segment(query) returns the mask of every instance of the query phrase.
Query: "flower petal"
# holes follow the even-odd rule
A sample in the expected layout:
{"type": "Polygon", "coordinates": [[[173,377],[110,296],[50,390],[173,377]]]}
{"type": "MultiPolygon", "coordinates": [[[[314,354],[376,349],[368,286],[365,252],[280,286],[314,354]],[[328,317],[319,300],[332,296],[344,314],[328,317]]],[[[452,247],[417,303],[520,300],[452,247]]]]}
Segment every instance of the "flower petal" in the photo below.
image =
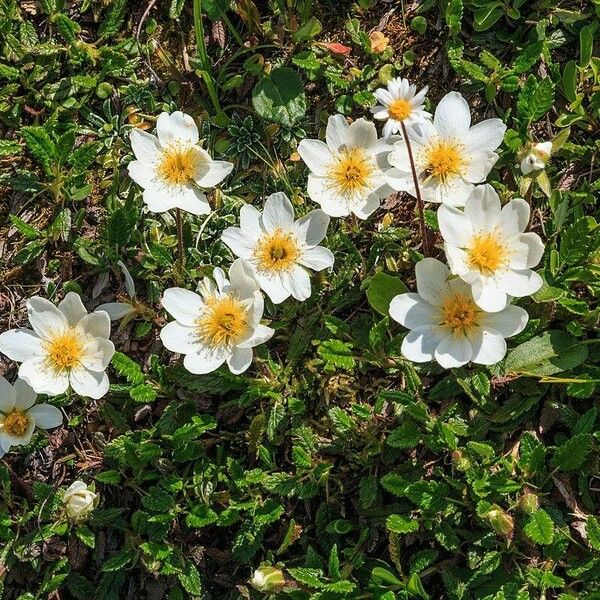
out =
{"type": "Polygon", "coordinates": [[[464,214],[471,224],[474,233],[485,232],[493,230],[499,223],[501,211],[501,203],[498,195],[491,185],[487,184],[475,187],[465,204],[464,214]]]}
{"type": "Polygon", "coordinates": [[[530,215],[530,206],[524,199],[516,198],[510,201],[502,208],[500,218],[500,227],[506,235],[517,235],[525,231],[529,223],[530,215]]]}
{"type": "Polygon", "coordinates": [[[27,309],[30,322],[35,332],[43,339],[51,337],[57,333],[68,329],[68,321],[64,315],[53,303],[46,299],[37,296],[30,298],[27,302],[27,309]]]}
{"type": "Polygon", "coordinates": [[[506,125],[498,118],[487,119],[476,124],[470,128],[465,137],[465,141],[470,150],[478,152],[485,151],[495,151],[502,143],[506,129],[506,125]]]}
{"type": "Polygon", "coordinates": [[[448,244],[462,248],[468,245],[473,233],[470,223],[463,212],[457,208],[441,205],[437,212],[440,231],[445,242],[448,244]]]}
{"type": "Polygon", "coordinates": [[[298,263],[311,269],[318,271],[332,267],[334,263],[334,256],[330,249],[320,246],[314,246],[316,247],[306,249],[299,258],[298,263]]]}
{"type": "Polygon", "coordinates": [[[301,242],[309,246],[315,246],[321,242],[326,236],[326,232],[330,222],[329,216],[322,209],[317,209],[312,211],[305,216],[296,221],[294,225],[294,229],[301,242]]]}
{"type": "Polygon", "coordinates": [[[326,179],[309,174],[307,186],[307,192],[309,196],[315,203],[319,204],[324,212],[331,217],[342,217],[350,214],[350,210],[346,199],[337,195],[328,187],[326,179]]]}
{"type": "Polygon", "coordinates": [[[526,310],[518,306],[512,305],[508,305],[504,310],[494,313],[487,313],[485,316],[484,326],[496,330],[504,337],[509,337],[519,334],[525,327],[529,319],[529,316],[526,310]]]}
{"type": "Polygon", "coordinates": [[[156,161],[161,151],[159,141],[157,137],[142,130],[134,127],[130,132],[129,136],[132,149],[136,159],[142,163],[152,163],[156,161]]]}
{"type": "Polygon", "coordinates": [[[221,241],[227,245],[236,256],[246,259],[252,258],[256,241],[244,235],[244,233],[241,228],[233,227],[228,227],[221,235],[221,241]]]}
{"type": "Polygon", "coordinates": [[[168,288],[164,293],[161,302],[164,309],[175,319],[182,324],[190,327],[194,327],[197,319],[204,308],[204,303],[201,297],[197,294],[183,288],[168,288]]]}
{"type": "Polygon", "coordinates": [[[502,360],[506,354],[507,346],[505,339],[499,332],[492,328],[480,328],[476,333],[472,341],[473,352],[472,361],[477,364],[490,365],[496,364],[502,360]]]}
{"type": "Polygon", "coordinates": [[[500,284],[499,280],[493,279],[488,279],[478,278],[473,283],[471,288],[474,300],[477,305],[485,311],[492,313],[500,311],[504,309],[509,301],[506,291],[506,286],[500,284]]]}
{"type": "Polygon", "coordinates": [[[27,412],[28,416],[33,418],[37,427],[47,430],[60,426],[63,420],[63,413],[56,407],[49,404],[40,404],[31,407],[27,412]]]}
{"type": "Polygon", "coordinates": [[[446,281],[450,273],[448,267],[436,259],[432,258],[425,258],[417,263],[415,267],[415,271],[418,293],[425,301],[435,306],[439,306],[447,288],[446,281]]]}
{"type": "Polygon", "coordinates": [[[10,359],[17,362],[23,362],[42,354],[42,341],[35,332],[28,329],[20,328],[6,331],[0,334],[0,352],[4,354],[10,359]]]}
{"type": "Polygon", "coordinates": [[[243,259],[239,258],[232,263],[229,270],[230,291],[238,293],[240,300],[252,298],[257,290],[259,290],[259,285],[254,275],[253,269],[249,263],[243,259]]]}
{"type": "Polygon", "coordinates": [[[268,341],[275,334],[273,329],[262,324],[258,324],[249,338],[243,342],[237,345],[238,348],[252,348],[262,344],[268,341]]]}
{"type": "Polygon", "coordinates": [[[392,300],[389,307],[389,314],[395,321],[412,330],[431,326],[433,322],[434,310],[430,304],[424,301],[422,297],[416,293],[405,293],[395,296],[392,300]]]}
{"type": "Polygon", "coordinates": [[[98,337],[91,340],[84,345],[84,354],[81,360],[82,367],[95,372],[102,372],[107,368],[115,352],[114,344],[109,340],[98,337]]]}
{"type": "Polygon", "coordinates": [[[251,348],[240,348],[238,347],[233,349],[232,353],[227,360],[228,367],[233,374],[240,374],[248,369],[252,361],[253,352],[251,348]]]}
{"type": "MultiPolygon", "coordinates": [[[[208,159],[207,166],[208,168],[205,174],[195,180],[199,186],[205,189],[213,188],[223,181],[231,172],[233,168],[234,164],[226,161],[218,161],[214,160],[206,153],[208,159]]],[[[207,152],[202,149],[199,149],[204,153],[207,152]]]]}
{"type": "Polygon", "coordinates": [[[197,374],[204,374],[212,372],[222,365],[226,360],[230,353],[222,348],[211,349],[205,346],[199,345],[194,352],[185,355],[183,362],[184,366],[190,373],[197,374]]]}
{"type": "Polygon", "coordinates": [[[166,324],[160,331],[160,338],[164,346],[170,351],[182,354],[192,353],[196,351],[198,338],[197,332],[194,328],[183,325],[177,321],[173,321],[166,324]]]}
{"type": "Polygon", "coordinates": [[[17,392],[13,386],[3,377],[0,376],[0,413],[8,413],[14,409],[17,398],[17,392]]]}
{"type": "Polygon", "coordinates": [[[156,170],[153,164],[148,163],[137,160],[132,160],[127,166],[129,176],[132,180],[144,189],[155,185],[156,175],[156,170]]]}
{"type": "Polygon", "coordinates": [[[326,142],[328,147],[332,150],[338,150],[347,144],[347,136],[349,125],[345,117],[340,114],[336,114],[329,117],[326,129],[326,142]]]}
{"type": "Polygon", "coordinates": [[[371,192],[363,201],[352,203],[351,208],[352,212],[359,218],[365,220],[378,209],[381,203],[380,195],[376,192],[371,192]]]}
{"type": "Polygon", "coordinates": [[[96,311],[85,316],[79,321],[76,327],[76,330],[85,335],[95,338],[101,338],[108,339],[110,336],[110,331],[111,327],[109,314],[103,311],[96,311]]]}
{"type": "Polygon", "coordinates": [[[261,214],[259,210],[250,204],[245,204],[241,207],[240,214],[240,227],[242,230],[243,234],[254,241],[258,240],[263,235],[264,231],[261,224],[261,214]]]}
{"type": "Polygon", "coordinates": [[[300,156],[311,172],[323,177],[327,172],[327,167],[332,160],[332,154],[330,149],[327,144],[322,141],[314,139],[304,139],[299,144],[297,150],[300,156]]]}
{"type": "Polygon", "coordinates": [[[37,395],[31,386],[27,382],[20,378],[15,381],[13,387],[16,395],[15,400],[15,406],[21,410],[26,410],[35,404],[37,399],[37,395]]]}
{"type": "Polygon", "coordinates": [[[372,148],[377,142],[377,131],[374,123],[363,118],[359,118],[350,125],[347,133],[346,142],[347,147],[351,147],[372,148]]]}
{"type": "Polygon", "coordinates": [[[299,301],[304,301],[310,297],[311,293],[311,285],[309,273],[302,267],[298,265],[296,265],[288,272],[283,275],[286,286],[291,292],[294,298],[299,301]]]}
{"type": "Polygon", "coordinates": [[[499,277],[499,283],[511,296],[518,297],[528,296],[538,291],[543,286],[543,280],[539,274],[529,269],[511,270],[506,272],[499,277]]]}
{"type": "Polygon", "coordinates": [[[109,379],[105,372],[97,372],[82,368],[78,368],[70,370],[69,377],[70,383],[73,389],[78,395],[95,399],[100,399],[108,392],[109,386],[109,379]]]}
{"type": "Polygon", "coordinates": [[[419,328],[409,331],[403,341],[401,348],[401,352],[404,357],[414,362],[421,363],[433,360],[435,351],[441,340],[439,336],[432,327],[419,327],[419,328]]]}
{"type": "Polygon", "coordinates": [[[87,311],[81,300],[80,295],[72,291],[67,293],[63,300],[58,305],[58,309],[65,315],[70,327],[75,327],[80,320],[87,314],[87,311]]]}
{"type": "Polygon", "coordinates": [[[194,120],[191,116],[180,111],[176,111],[171,114],[164,112],[160,114],[157,120],[156,126],[158,137],[160,144],[164,147],[177,142],[182,143],[182,142],[194,145],[199,141],[199,134],[198,129],[194,120]]]}
{"type": "Polygon", "coordinates": [[[521,269],[532,268],[538,265],[544,253],[544,245],[540,237],[536,233],[531,232],[521,234],[511,242],[511,252],[510,269],[521,269]]]}
{"type": "Polygon", "coordinates": [[[448,138],[457,138],[461,139],[466,136],[469,131],[471,120],[470,108],[467,102],[461,94],[457,92],[450,92],[442,98],[437,106],[434,117],[434,125],[439,134],[443,137],[448,138]]]}
{"type": "Polygon", "coordinates": [[[457,336],[450,334],[441,340],[435,351],[435,358],[439,365],[446,369],[459,367],[465,364],[471,360],[473,355],[473,348],[471,343],[465,336],[457,336]]]}
{"type": "Polygon", "coordinates": [[[271,300],[275,304],[279,304],[287,299],[291,295],[291,291],[286,288],[283,283],[280,275],[264,275],[260,273],[257,273],[257,278],[261,288],[271,300]]]}
{"type": "Polygon", "coordinates": [[[57,371],[48,366],[44,357],[37,357],[26,361],[21,364],[19,370],[19,377],[31,386],[37,394],[46,394],[50,396],[56,396],[65,393],[69,386],[69,381],[68,374],[66,370],[57,371]]]}
{"type": "Polygon", "coordinates": [[[277,229],[289,230],[293,226],[294,220],[294,210],[292,204],[284,192],[278,192],[271,195],[266,199],[261,219],[264,229],[268,232],[272,232],[277,229]]]}

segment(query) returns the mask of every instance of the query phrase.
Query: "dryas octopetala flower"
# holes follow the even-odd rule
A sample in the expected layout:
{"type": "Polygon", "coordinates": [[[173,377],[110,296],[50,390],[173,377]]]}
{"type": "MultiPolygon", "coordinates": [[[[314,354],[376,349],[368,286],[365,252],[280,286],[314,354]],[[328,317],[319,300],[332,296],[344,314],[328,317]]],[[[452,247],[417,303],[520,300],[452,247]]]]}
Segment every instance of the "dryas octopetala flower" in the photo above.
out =
{"type": "Polygon", "coordinates": [[[390,80],[387,85],[387,89],[379,88],[373,93],[380,104],[371,109],[374,119],[387,121],[383,128],[383,137],[388,137],[401,131],[402,123],[407,127],[419,126],[422,122],[430,120],[432,115],[423,109],[424,100],[428,90],[428,85],[418,92],[416,86],[409,83],[408,79],[398,77],[390,80]]]}
{"type": "Polygon", "coordinates": [[[272,337],[274,330],[260,323],[263,314],[264,300],[250,266],[242,259],[235,259],[229,270],[229,281],[220,268],[215,268],[213,274],[216,284],[206,277],[199,287],[200,294],[181,288],[166,289],[162,299],[162,304],[166,311],[174,317],[175,321],[169,323],[161,330],[160,338],[167,349],[184,355],[184,367],[193,374],[203,374],[213,371],[226,362],[232,373],[239,374],[248,368],[252,360],[252,348],[265,342],[272,337]]]}
{"type": "Polygon", "coordinates": [[[524,199],[513,199],[503,207],[497,194],[490,184],[477,186],[467,200],[463,211],[454,207],[442,206],[438,209],[438,221],[445,244],[444,248],[451,272],[457,275],[471,286],[474,300],[481,309],[491,312],[501,311],[513,297],[523,297],[534,293],[540,289],[543,283],[542,278],[532,270],[540,261],[544,252],[544,244],[538,235],[532,232],[524,233],[529,223],[530,207],[524,199]]]}
{"type": "Polygon", "coordinates": [[[528,320],[527,311],[517,306],[510,305],[500,312],[488,313],[479,308],[473,299],[469,285],[458,278],[449,279],[450,272],[446,265],[433,258],[426,258],[418,262],[415,269],[418,293],[406,293],[395,296],[390,304],[389,313],[393,319],[410,329],[402,344],[401,351],[406,358],[415,362],[427,362],[435,359],[443,368],[455,368],[470,362],[487,365],[495,364],[503,359],[507,348],[505,339],[522,331],[528,320]]]}
{"type": "Polygon", "coordinates": [[[344,116],[338,114],[329,118],[326,130],[326,142],[314,139],[304,139],[299,143],[298,152],[310,171],[307,188],[308,194],[313,201],[320,205],[325,213],[333,217],[342,217],[353,213],[361,219],[366,219],[379,207],[381,199],[385,198],[392,190],[387,184],[384,169],[390,169],[386,159],[392,147],[386,139],[378,139],[376,129],[374,124],[361,118],[349,125],[344,116]]]}
{"type": "Polygon", "coordinates": [[[47,430],[57,427],[62,423],[62,414],[59,409],[49,404],[36,404],[37,394],[23,379],[17,379],[13,386],[4,378],[0,376],[0,457],[10,450],[11,446],[29,444],[36,427],[47,430]]]}
{"type": "Polygon", "coordinates": [[[199,145],[199,131],[192,117],[179,111],[170,114],[164,112],[159,115],[156,125],[157,136],[149,134],[139,129],[133,129],[130,134],[130,140],[136,160],[131,161],[128,166],[129,176],[144,189],[143,198],[151,212],[164,212],[176,207],[196,215],[211,213],[211,209],[204,191],[216,186],[230,173],[233,167],[232,163],[213,160],[207,151],[199,145]]]}
{"type": "Polygon", "coordinates": [[[87,520],[99,502],[99,497],[95,490],[94,485],[88,486],[82,480],[75,480],[63,493],[62,500],[65,511],[69,520],[75,523],[81,522],[87,520]]]}
{"type": "Polygon", "coordinates": [[[0,351],[13,361],[20,362],[19,374],[36,392],[54,396],[66,392],[70,385],[77,394],[97,399],[105,395],[109,387],[109,381],[105,371],[114,353],[114,346],[110,339],[110,318],[106,312],[100,311],[88,314],[78,294],[70,291],[57,306],[48,300],[40,297],[32,297],[27,302],[28,317],[33,330],[23,328],[6,331],[0,335],[0,351]]]}
{"type": "Polygon", "coordinates": [[[306,267],[318,271],[331,267],[335,261],[331,250],[318,245],[325,237],[330,218],[320,209],[315,210],[299,220],[294,221],[294,210],[292,204],[284,193],[278,192],[267,197],[262,214],[253,206],[245,204],[240,211],[240,227],[229,227],[222,233],[222,239],[236,255],[248,261],[262,289],[274,303],[281,303],[291,295],[299,301],[304,301],[311,296],[311,281],[306,267]]]}
{"type": "Polygon", "coordinates": [[[251,579],[250,578],[250,583],[257,591],[265,593],[272,593],[278,591],[283,588],[286,584],[285,576],[282,570],[276,567],[268,565],[262,565],[257,569],[255,570],[251,579]]]}
{"type": "MultiPolygon", "coordinates": [[[[497,118],[485,120],[471,127],[471,117],[468,104],[459,92],[450,92],[441,100],[436,109],[433,122],[425,121],[420,123],[419,130],[413,129],[407,130],[423,200],[457,206],[463,206],[475,184],[483,182],[498,158],[495,151],[502,142],[506,126],[497,118]]],[[[387,172],[390,185],[400,191],[416,195],[408,149],[405,140],[395,142],[389,161],[394,168],[387,172]]]]}
{"type": "Polygon", "coordinates": [[[549,141],[547,142],[542,142],[531,145],[526,148],[526,153],[521,160],[520,165],[521,170],[524,175],[531,173],[532,171],[544,169],[550,158],[552,151],[553,143],[549,141]]]}

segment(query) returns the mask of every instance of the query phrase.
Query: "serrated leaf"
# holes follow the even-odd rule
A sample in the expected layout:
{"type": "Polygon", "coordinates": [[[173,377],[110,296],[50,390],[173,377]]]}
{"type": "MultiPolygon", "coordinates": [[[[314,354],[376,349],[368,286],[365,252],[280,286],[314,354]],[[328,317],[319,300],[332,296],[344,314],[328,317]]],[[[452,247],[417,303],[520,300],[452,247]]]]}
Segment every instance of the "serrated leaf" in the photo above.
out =
{"type": "Polygon", "coordinates": [[[548,513],[542,509],[540,509],[533,513],[529,518],[524,527],[524,531],[527,536],[535,542],[539,544],[547,545],[551,544],[554,538],[554,524],[548,513]]]}
{"type": "Polygon", "coordinates": [[[578,469],[583,465],[592,449],[593,445],[593,439],[591,434],[579,434],[569,439],[563,444],[555,449],[552,461],[554,465],[565,471],[574,471],[578,469]]]}
{"type": "Polygon", "coordinates": [[[409,518],[401,515],[393,514],[386,519],[386,525],[387,529],[395,533],[404,534],[415,532],[419,529],[419,523],[413,518],[409,518]]]}

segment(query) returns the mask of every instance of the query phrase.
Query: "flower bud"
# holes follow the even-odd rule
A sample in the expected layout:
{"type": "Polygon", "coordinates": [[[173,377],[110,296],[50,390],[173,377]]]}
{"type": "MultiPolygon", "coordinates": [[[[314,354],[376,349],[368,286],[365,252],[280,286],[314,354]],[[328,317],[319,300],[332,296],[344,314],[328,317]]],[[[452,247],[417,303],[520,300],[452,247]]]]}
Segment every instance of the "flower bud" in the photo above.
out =
{"type": "Polygon", "coordinates": [[[99,498],[92,486],[88,487],[83,481],[77,480],[71,484],[71,486],[64,491],[62,500],[67,515],[70,520],[74,522],[79,522],[87,520],[98,503],[99,498]]]}
{"type": "Polygon", "coordinates": [[[485,515],[493,530],[497,533],[507,537],[511,537],[514,527],[514,523],[513,518],[498,505],[494,504],[489,511],[485,515]]]}
{"type": "Polygon", "coordinates": [[[528,489],[526,488],[523,493],[519,499],[518,504],[519,508],[526,514],[530,515],[536,512],[539,508],[539,500],[537,496],[528,489]]]}
{"type": "Polygon", "coordinates": [[[533,145],[526,146],[526,151],[521,161],[520,167],[523,174],[527,174],[533,171],[544,169],[548,161],[549,161],[552,149],[552,142],[543,142],[533,145]]]}
{"type": "Polygon", "coordinates": [[[276,592],[285,586],[286,580],[282,570],[272,566],[263,565],[256,569],[249,583],[258,591],[268,593],[276,592]]]}
{"type": "Polygon", "coordinates": [[[455,450],[452,454],[452,462],[454,466],[457,470],[462,472],[466,471],[471,468],[472,464],[470,460],[463,452],[459,450],[455,450]]]}

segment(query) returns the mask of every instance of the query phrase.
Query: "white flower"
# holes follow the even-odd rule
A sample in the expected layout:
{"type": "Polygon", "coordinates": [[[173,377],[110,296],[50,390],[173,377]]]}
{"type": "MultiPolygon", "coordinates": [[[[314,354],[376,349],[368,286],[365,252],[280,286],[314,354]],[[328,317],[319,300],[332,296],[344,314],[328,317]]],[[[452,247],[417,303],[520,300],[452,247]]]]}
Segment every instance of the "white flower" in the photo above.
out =
{"type": "Polygon", "coordinates": [[[388,137],[401,131],[402,121],[407,127],[418,126],[423,122],[431,119],[432,115],[423,109],[423,103],[429,86],[425,86],[418,94],[416,85],[411,85],[408,80],[398,77],[390,80],[387,85],[387,89],[379,88],[373,93],[380,104],[371,109],[375,120],[386,120],[383,130],[384,137],[388,137]]]}
{"type": "Polygon", "coordinates": [[[458,367],[470,362],[487,365],[495,364],[505,356],[507,346],[504,338],[515,335],[523,330],[528,320],[527,312],[518,306],[510,305],[500,312],[488,313],[481,310],[474,302],[469,285],[458,278],[448,279],[449,269],[441,262],[432,258],[424,258],[415,267],[418,293],[404,293],[393,298],[389,310],[391,317],[410,330],[402,344],[401,351],[406,358],[415,362],[427,362],[435,359],[443,368],[458,367]]]}
{"type": "Polygon", "coordinates": [[[13,386],[4,378],[0,376],[0,457],[10,450],[11,446],[28,444],[36,427],[43,429],[51,429],[59,426],[62,422],[62,414],[59,409],[49,404],[35,404],[37,396],[33,389],[23,380],[18,378],[13,386]]]}
{"type": "Polygon", "coordinates": [[[307,188],[308,194],[313,201],[320,205],[325,213],[333,217],[342,217],[353,213],[361,219],[366,219],[379,207],[380,201],[393,191],[387,184],[383,169],[388,169],[387,156],[393,147],[386,139],[378,139],[375,124],[362,118],[349,125],[344,116],[338,114],[329,118],[326,130],[326,143],[320,140],[308,139],[302,140],[297,148],[299,154],[310,170],[307,188]]]}
{"type": "Polygon", "coordinates": [[[199,138],[198,129],[192,117],[179,111],[169,114],[165,112],[161,113],[156,122],[157,137],[138,129],[133,129],[130,134],[131,145],[136,159],[128,164],[129,176],[144,189],[143,198],[151,212],[164,212],[176,207],[196,215],[211,213],[211,209],[204,191],[217,185],[231,172],[233,164],[225,161],[216,161],[198,144],[199,138]]]}
{"type": "Polygon", "coordinates": [[[526,175],[535,170],[539,170],[544,169],[551,156],[553,142],[548,142],[544,142],[538,143],[529,148],[527,153],[521,161],[520,165],[522,173],[526,175]]]}
{"type": "Polygon", "coordinates": [[[108,390],[109,382],[105,371],[114,353],[114,346],[110,340],[110,319],[107,313],[102,311],[88,314],[78,294],[70,291],[57,307],[45,298],[33,297],[27,301],[29,321],[33,329],[17,329],[6,331],[0,335],[0,351],[12,360],[20,363],[19,374],[36,392],[55,396],[66,392],[70,384],[77,394],[97,399],[105,395],[108,390]]]}
{"type": "Polygon", "coordinates": [[[269,593],[275,592],[285,586],[286,580],[283,571],[275,566],[263,565],[254,571],[252,578],[250,579],[250,583],[254,588],[260,592],[269,593]]]}
{"type": "Polygon", "coordinates": [[[291,295],[299,301],[304,301],[311,296],[311,286],[309,274],[305,267],[318,271],[331,267],[334,262],[334,256],[330,250],[317,244],[325,237],[330,218],[320,209],[315,210],[299,220],[294,221],[294,210],[292,204],[283,192],[271,194],[266,200],[262,214],[252,206],[245,203],[240,212],[240,227],[229,227],[222,233],[222,239],[236,255],[248,261],[260,286],[274,303],[281,303],[291,295]]]}
{"type": "Polygon", "coordinates": [[[495,190],[489,185],[476,187],[466,202],[464,212],[454,207],[442,206],[438,209],[438,219],[441,232],[445,242],[445,252],[451,272],[471,285],[474,299],[478,306],[489,312],[501,311],[513,297],[523,297],[534,293],[540,289],[543,283],[542,278],[531,269],[539,263],[544,253],[544,245],[539,236],[533,232],[523,233],[529,224],[530,207],[524,199],[513,199],[503,207],[495,190]]]}
{"type": "Polygon", "coordinates": [[[125,290],[133,302],[111,302],[102,304],[97,307],[95,311],[103,311],[107,313],[112,321],[121,319],[128,316],[132,316],[137,313],[137,309],[134,305],[136,296],[135,284],[125,264],[120,260],[116,263],[122,270],[125,280],[125,290]]]}
{"type": "MultiPolygon", "coordinates": [[[[471,117],[469,107],[465,99],[458,92],[449,92],[440,102],[436,109],[433,122],[426,121],[420,122],[419,131],[411,129],[408,133],[423,200],[457,206],[462,206],[476,183],[483,182],[498,158],[495,151],[502,142],[506,126],[497,118],[485,120],[471,127],[471,117]]],[[[407,147],[404,139],[395,143],[388,160],[394,168],[387,172],[390,185],[398,190],[405,191],[415,196],[415,189],[407,147]]]]}
{"type": "Polygon", "coordinates": [[[62,501],[67,515],[70,520],[74,522],[80,522],[87,519],[97,505],[99,500],[98,494],[96,494],[94,488],[90,486],[88,487],[82,480],[75,480],[63,493],[62,501]]]}
{"type": "Polygon", "coordinates": [[[176,320],[167,324],[160,332],[161,340],[167,349],[184,355],[184,367],[193,374],[204,374],[213,371],[226,361],[232,373],[239,374],[250,366],[252,359],[252,348],[265,342],[272,337],[274,330],[260,323],[263,314],[264,300],[250,266],[242,259],[236,259],[230,267],[228,281],[220,267],[213,270],[216,286],[209,278],[205,278],[200,286],[200,295],[182,288],[170,288],[165,291],[161,304],[176,320]]]}

